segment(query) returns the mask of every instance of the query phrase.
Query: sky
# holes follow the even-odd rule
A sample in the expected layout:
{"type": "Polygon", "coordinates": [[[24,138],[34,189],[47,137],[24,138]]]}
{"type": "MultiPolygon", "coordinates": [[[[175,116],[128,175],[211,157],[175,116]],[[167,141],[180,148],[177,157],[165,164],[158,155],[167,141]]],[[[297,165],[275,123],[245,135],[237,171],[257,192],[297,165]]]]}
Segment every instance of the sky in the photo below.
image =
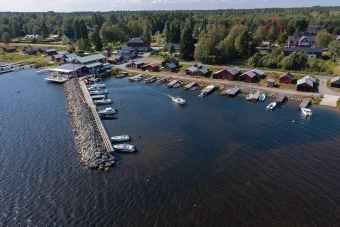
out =
{"type": "Polygon", "coordinates": [[[340,0],[302,0],[298,1],[294,0],[51,0],[53,1],[45,0],[12,0],[2,4],[0,10],[2,12],[6,11],[25,12],[45,12],[49,11],[62,12],[87,11],[106,11],[129,10],[174,10],[179,9],[183,10],[198,9],[246,9],[253,8],[292,7],[309,7],[318,5],[323,6],[340,6],[340,0]]]}

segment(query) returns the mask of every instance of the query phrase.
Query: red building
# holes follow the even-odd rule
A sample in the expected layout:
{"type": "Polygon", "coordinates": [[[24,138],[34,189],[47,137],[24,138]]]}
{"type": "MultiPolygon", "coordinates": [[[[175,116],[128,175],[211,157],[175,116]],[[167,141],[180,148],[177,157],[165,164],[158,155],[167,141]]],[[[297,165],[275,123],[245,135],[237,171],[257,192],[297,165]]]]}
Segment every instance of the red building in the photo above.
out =
{"type": "Polygon", "coordinates": [[[228,79],[230,81],[239,80],[239,75],[240,77],[241,72],[240,68],[236,67],[232,67],[234,68],[228,68],[226,71],[227,74],[225,79],[228,79]]]}
{"type": "Polygon", "coordinates": [[[51,56],[58,54],[57,53],[56,49],[47,49],[45,52],[46,55],[51,56]]]}
{"type": "Polygon", "coordinates": [[[132,62],[132,67],[134,68],[141,69],[141,68],[144,64],[144,62],[138,61],[134,61],[136,62],[132,62]]]}
{"type": "Polygon", "coordinates": [[[15,52],[16,50],[16,48],[12,46],[7,46],[9,47],[3,47],[3,52],[15,52]]]}
{"type": "Polygon", "coordinates": [[[307,36],[290,36],[288,37],[288,41],[287,46],[290,47],[310,47],[315,44],[316,37],[315,35],[309,36],[305,35],[307,36]]]}
{"type": "Polygon", "coordinates": [[[244,73],[241,75],[240,76],[240,81],[243,81],[247,83],[253,83],[261,79],[260,78],[256,73],[255,73],[251,71],[247,71],[249,72],[244,73]]]}
{"type": "Polygon", "coordinates": [[[152,72],[158,71],[159,70],[159,66],[157,64],[153,63],[151,64],[149,64],[145,66],[146,70],[148,70],[152,72]]]}
{"type": "Polygon", "coordinates": [[[301,91],[312,92],[313,88],[314,82],[311,80],[306,76],[307,77],[303,77],[303,78],[298,80],[297,83],[297,91],[301,91]]]}
{"type": "Polygon", "coordinates": [[[286,73],[281,74],[280,78],[279,76],[279,83],[288,84],[292,84],[293,82],[294,77],[291,73],[288,72],[286,73]]]}
{"type": "Polygon", "coordinates": [[[169,63],[173,63],[174,64],[178,67],[179,63],[179,61],[173,58],[171,58],[164,60],[162,63],[162,67],[166,67],[164,66],[169,63]]]}
{"type": "Polygon", "coordinates": [[[224,70],[220,70],[216,72],[212,73],[212,78],[215,79],[225,79],[227,75],[227,71],[225,68],[224,70]]]}

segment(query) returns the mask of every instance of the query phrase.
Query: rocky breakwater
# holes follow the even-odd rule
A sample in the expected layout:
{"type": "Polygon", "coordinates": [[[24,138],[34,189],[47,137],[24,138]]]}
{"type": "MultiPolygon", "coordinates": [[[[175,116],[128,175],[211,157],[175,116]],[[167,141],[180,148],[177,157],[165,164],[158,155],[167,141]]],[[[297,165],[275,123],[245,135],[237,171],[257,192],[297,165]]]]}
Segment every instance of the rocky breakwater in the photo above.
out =
{"type": "Polygon", "coordinates": [[[115,159],[113,153],[107,152],[104,143],[94,119],[90,107],[85,103],[83,95],[78,81],[73,79],[66,82],[64,86],[66,95],[67,104],[67,108],[71,118],[75,133],[76,137],[77,148],[81,162],[89,168],[97,170],[107,170],[115,164],[115,159]]]}

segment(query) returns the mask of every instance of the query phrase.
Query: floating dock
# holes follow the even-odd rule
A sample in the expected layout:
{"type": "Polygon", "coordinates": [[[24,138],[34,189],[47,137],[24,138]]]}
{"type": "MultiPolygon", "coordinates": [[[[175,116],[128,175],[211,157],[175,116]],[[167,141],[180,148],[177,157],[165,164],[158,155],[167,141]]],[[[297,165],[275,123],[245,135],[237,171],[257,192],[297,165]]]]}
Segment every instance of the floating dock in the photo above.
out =
{"type": "Polygon", "coordinates": [[[151,77],[144,80],[145,83],[152,83],[156,81],[156,77],[154,76],[151,77]]]}
{"type": "Polygon", "coordinates": [[[2,74],[14,71],[14,69],[10,69],[6,70],[0,70],[0,74],[2,74]]]}
{"type": "Polygon", "coordinates": [[[282,94],[279,94],[276,99],[276,101],[275,99],[276,104],[283,104],[284,100],[286,99],[286,95],[282,94]]]}
{"type": "Polygon", "coordinates": [[[252,101],[258,101],[258,100],[260,96],[260,92],[258,91],[257,91],[253,94],[252,101]]]}
{"type": "Polygon", "coordinates": [[[167,85],[169,88],[174,86],[176,84],[180,82],[178,80],[174,80],[167,84],[167,85]]]}
{"type": "Polygon", "coordinates": [[[202,92],[204,92],[208,94],[209,94],[215,90],[216,88],[216,86],[214,85],[209,85],[203,89],[202,88],[202,92]]]}
{"type": "Polygon", "coordinates": [[[234,87],[229,87],[223,91],[222,90],[221,95],[223,95],[236,96],[241,89],[236,86],[234,87]]]}
{"type": "Polygon", "coordinates": [[[192,82],[183,87],[187,90],[189,90],[193,87],[198,85],[197,84],[196,82],[192,82]]]}
{"type": "Polygon", "coordinates": [[[301,108],[305,108],[310,104],[311,100],[311,98],[307,98],[303,99],[299,106],[301,108]]]}
{"type": "Polygon", "coordinates": [[[161,78],[156,81],[158,84],[162,84],[166,82],[168,80],[165,78],[161,78]]]}

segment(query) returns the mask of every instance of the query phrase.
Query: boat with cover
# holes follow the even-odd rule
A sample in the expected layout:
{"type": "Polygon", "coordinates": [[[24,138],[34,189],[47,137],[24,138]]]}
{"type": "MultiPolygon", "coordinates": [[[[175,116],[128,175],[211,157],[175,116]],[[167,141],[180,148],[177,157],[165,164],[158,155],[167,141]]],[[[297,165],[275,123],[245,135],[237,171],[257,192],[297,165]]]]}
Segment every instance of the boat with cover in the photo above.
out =
{"type": "Polygon", "coordinates": [[[125,152],[132,153],[136,151],[137,151],[137,150],[136,146],[128,144],[116,144],[118,145],[114,145],[113,147],[116,151],[125,152]]]}
{"type": "Polygon", "coordinates": [[[259,101],[263,102],[264,101],[266,97],[265,94],[262,93],[259,97],[259,101]]]}
{"type": "Polygon", "coordinates": [[[98,111],[98,114],[101,115],[113,115],[117,113],[118,111],[118,110],[111,108],[113,107],[110,107],[106,108],[104,110],[98,111]]]}
{"type": "Polygon", "coordinates": [[[99,89],[101,90],[89,91],[90,96],[91,95],[101,95],[108,94],[108,90],[106,89],[99,89]]]}
{"type": "Polygon", "coordinates": [[[307,117],[311,117],[312,115],[312,113],[311,109],[307,108],[301,108],[302,113],[307,117]]]}
{"type": "Polygon", "coordinates": [[[269,104],[266,108],[268,110],[273,110],[276,106],[276,102],[273,102],[269,104]]]}
{"type": "Polygon", "coordinates": [[[104,105],[113,103],[112,99],[102,99],[100,100],[95,100],[93,101],[95,105],[104,105]]]}
{"type": "Polygon", "coordinates": [[[132,137],[128,135],[121,135],[119,136],[115,136],[111,137],[112,142],[121,142],[128,141],[132,139],[132,137]]]}
{"type": "Polygon", "coordinates": [[[253,97],[253,94],[251,93],[246,96],[246,100],[250,101],[253,97]]]}

